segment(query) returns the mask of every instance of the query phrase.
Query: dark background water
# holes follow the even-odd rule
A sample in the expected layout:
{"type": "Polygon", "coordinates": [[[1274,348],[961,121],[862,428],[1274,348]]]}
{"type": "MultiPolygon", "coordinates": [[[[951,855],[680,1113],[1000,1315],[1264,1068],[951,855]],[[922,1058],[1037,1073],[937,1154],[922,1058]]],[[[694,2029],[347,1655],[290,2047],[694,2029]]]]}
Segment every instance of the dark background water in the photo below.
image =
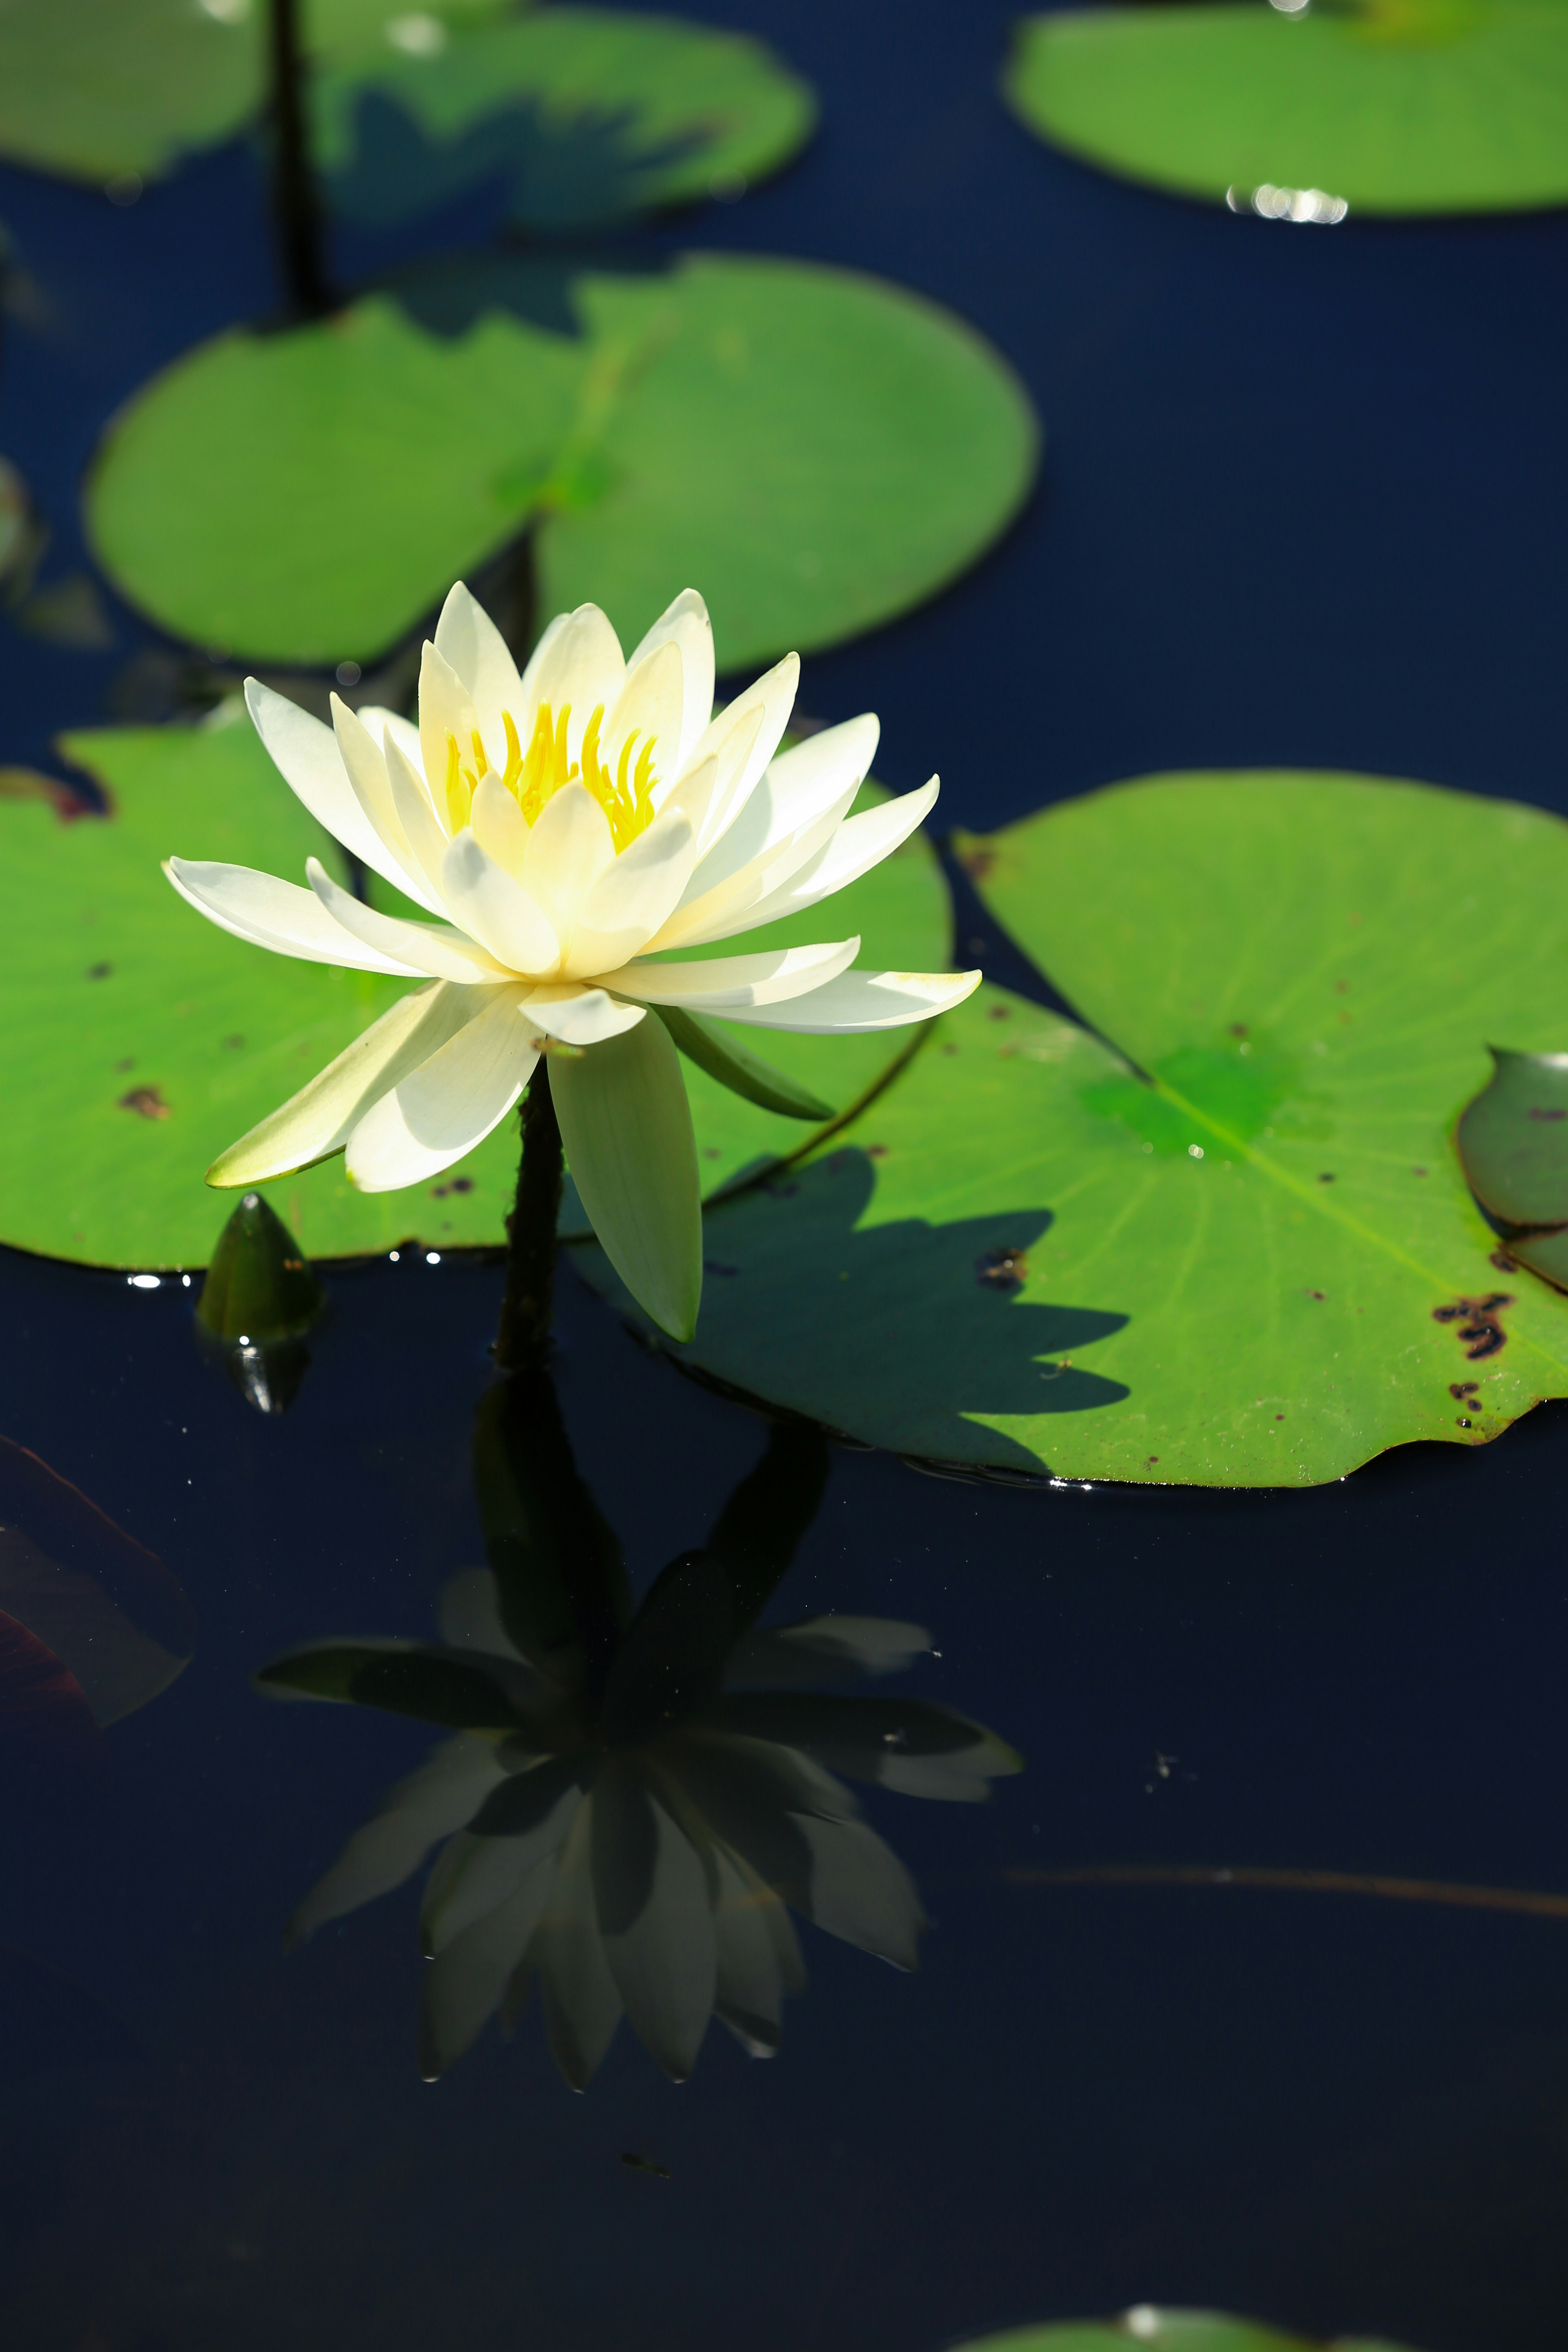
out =
{"type": "MultiPolygon", "coordinates": [[[[416,2080],[415,1897],[395,1895],[283,1958],[281,1920],[426,1736],[390,1718],[263,1705],[246,1677],[277,1650],[324,1632],[427,1633],[440,1578],[480,1557],[467,1448],[500,1289],[494,1267],[405,1263],[334,1274],[335,1313],[293,1412],[264,1423],[195,1354],[186,1292],[4,1257],[0,1433],[39,1452],[170,1563],[196,1607],[197,1658],[165,1697],[110,1733],[104,1782],[19,1780],[0,1836],[0,1970],[11,2044],[0,2090],[0,2208],[8,2341],[44,2352],[181,2352],[275,2345],[924,2352],[989,2326],[1163,2299],[1242,2307],[1324,2331],[1377,2329],[1435,2352],[1553,2352],[1568,2339],[1568,1920],[1321,1894],[1028,1884],[1009,1874],[1111,1863],[1256,1864],[1542,1889],[1563,1887],[1566,1415],[1548,1408],[1483,1453],[1408,1448],[1335,1487],[1299,1496],[1016,1491],[931,1480],[888,1458],[837,1450],[826,1502],[776,1603],[918,1618],[942,1651],[915,1679],[1018,1744],[1028,1766],[984,1812],[872,1794],[869,1814],[919,1875],[934,1927],[914,1977],[804,1930],[811,1983],[769,2065],[711,2034],[694,2081],[673,2089],[625,2029],[584,2098],[563,2088],[531,2014],[508,2049],[492,2033],[435,2089],[416,2080]]],[[[764,33],[822,93],[820,137],[776,184],[648,232],[650,241],[810,255],[883,272],[954,306],[995,341],[1031,385],[1050,436],[1040,489],[1016,530],[972,576],[911,619],[805,666],[802,705],[823,719],[879,709],[889,783],[943,773],[945,820],[982,827],[1110,778],[1165,767],[1285,762],[1407,774],[1563,807],[1564,218],[1299,230],[1165,200],[1082,171],[1029,139],[996,100],[1007,13],[948,0],[894,14],[858,0],[750,0],[689,12],[764,33]]],[[[255,157],[237,143],[119,209],[99,195],[0,172],[0,205],[37,299],[4,323],[0,437],[54,524],[48,577],[80,564],[76,486],[104,417],[163,360],[278,299],[255,157]]],[[[700,1533],[762,1442],[761,1423],[639,1351],[567,1274],[562,1301],[561,1388],[574,1446],[642,1580],[700,1533]]],[[[97,655],[43,647],[0,621],[0,760],[47,761],[53,731],[100,717],[150,635],[110,601],[117,643],[97,655]]],[[[483,232],[482,199],[392,240],[339,239],[344,279],[483,232]]]]}

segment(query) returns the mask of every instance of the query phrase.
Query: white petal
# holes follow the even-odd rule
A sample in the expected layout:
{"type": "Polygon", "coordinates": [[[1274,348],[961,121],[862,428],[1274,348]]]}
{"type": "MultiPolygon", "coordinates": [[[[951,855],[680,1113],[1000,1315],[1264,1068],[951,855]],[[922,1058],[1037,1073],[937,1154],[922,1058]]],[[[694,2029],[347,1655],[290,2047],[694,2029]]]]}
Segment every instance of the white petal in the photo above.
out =
{"type": "Polygon", "coordinates": [[[572,932],[580,903],[616,856],[609,823],[597,800],[580,782],[564,785],[552,794],[530,832],[523,864],[523,884],[552,926],[564,954],[570,955],[572,932]]]}
{"type": "Polygon", "coordinates": [[[443,831],[452,830],[445,787],[448,761],[448,736],[456,741],[461,763],[473,769],[472,734],[479,725],[478,711],[467,688],[432,643],[426,640],[423,649],[418,694],[419,730],[422,762],[430,797],[443,831]]]}
{"type": "Polygon", "coordinates": [[[781,2037],[784,1983],[779,1948],[769,1912],[782,1914],[785,1934],[794,1941],[781,1899],[735,1855],[721,1846],[714,1855],[719,1885],[713,1917],[717,1958],[715,2011],[752,2055],[766,2056],[776,2053],[781,2037]]]}
{"type": "MultiPolygon", "coordinates": [[[[522,1654],[507,1633],[500,1613],[498,1582],[494,1572],[487,1567],[458,1571],[442,1584],[437,1603],[437,1621],[443,1643],[521,1662],[522,1654]]],[[[828,1617],[807,1622],[827,1626],[836,1622],[828,1617]]],[[[796,1629],[779,1629],[781,1637],[796,1629]]]]}
{"type": "Polygon", "coordinates": [[[397,1190],[426,1180],[465,1154],[494,1129],[516,1103],[538,1059],[518,1014],[518,991],[497,991],[479,1016],[378,1100],[348,1138],[345,1166],[351,1181],[368,1192],[397,1190]]]}
{"type": "MultiPolygon", "coordinates": [[[[438,1953],[473,1924],[510,1898],[541,1862],[554,1854],[565,1840],[583,1798],[576,1773],[581,1758],[552,1757],[521,1774],[502,1774],[505,1796],[521,1800],[520,1823],[514,1834],[494,1835],[468,1832],[452,1840],[431,1874],[422,1906],[421,1923],[427,1953],[438,1953]]],[[[472,1821],[479,1806],[463,1819],[472,1821]]]]}
{"type": "Polygon", "coordinates": [[[602,705],[607,715],[618,697],[626,670],[617,636],[601,609],[585,604],[548,629],[524,672],[521,686],[522,709],[515,714],[524,749],[529,745],[539,704],[548,703],[558,721],[563,708],[569,705],[573,713],[568,736],[570,757],[578,759],[584,729],[595,708],[602,705]]]}
{"type": "Polygon", "coordinates": [[[691,1010],[730,1015],[738,1008],[759,1007],[792,1000],[821,988],[851,965],[861,943],[858,936],[846,941],[680,963],[637,962],[605,977],[605,985],[643,1003],[675,1004],[691,1010]]]}
{"type": "Polygon", "coordinates": [[[657,773],[677,771],[684,701],[681,651],[679,643],[668,639],[629,670],[614,707],[607,713],[602,733],[603,755],[606,766],[618,777],[621,749],[635,733],[637,738],[627,764],[628,778],[647,741],[654,742],[654,767],[657,773]]]}
{"type": "Polygon", "coordinates": [[[701,1214],[696,1144],[678,1053],[662,1022],[646,1020],[636,1028],[591,1049],[578,1061],[551,1060],[551,1085],[571,1173],[599,1242],[623,1281],[656,1323],[677,1339],[689,1339],[695,1328],[701,1286],[701,1214]]]}
{"type": "Polygon", "coordinates": [[[476,710],[493,767],[505,765],[505,740],[500,714],[504,709],[516,718],[522,706],[521,680],[502,634],[460,581],[448,593],[436,631],[434,645],[465,688],[476,710]]]}
{"type": "Polygon", "coordinates": [[[417,726],[404,716],[383,706],[363,705],[358,713],[361,721],[384,751],[388,739],[395,741],[417,773],[420,770],[421,759],[417,726]]]}
{"type": "Polygon", "coordinates": [[[808,1914],[821,1928],[906,1970],[918,1967],[918,1936],[925,1923],[913,1880],[890,1849],[862,1822],[796,1817],[796,1823],[811,1852],[808,1914]]]}
{"type": "Polygon", "coordinates": [[[418,2059],[422,2079],[433,2081],[467,2052],[500,2003],[527,1951],[550,1895],[554,1864],[548,1860],[537,1865],[517,1891],[488,1916],[474,1924],[426,1964],[422,1989],[418,2059]]]}
{"type": "Polygon", "coordinates": [[[731,1648],[723,1679],[727,1690],[746,1683],[790,1685],[868,1675],[878,1676],[905,1670],[916,1657],[931,1653],[931,1634],[928,1629],[910,1622],[831,1612],[789,1624],[750,1630],[731,1648]]]}
{"type": "Polygon", "coordinates": [[[665,2071],[679,2082],[689,2076],[712,2010],[716,1969],[714,1931],[706,1871],[697,1851],[646,1783],[629,1757],[612,1756],[595,1783],[593,1804],[593,1870],[596,1914],[605,1951],[633,2029],[665,2071]]]}
{"type": "Polygon", "coordinates": [[[406,1881],[436,1842],[465,1825],[489,1793],[509,1776],[498,1760],[496,1742],[461,1735],[435,1748],[427,1763],[390,1790],[376,1814],[352,1835],[339,1858],[301,1903],[289,1924],[289,1943],[303,1939],[327,1921],[342,1916],[406,1881]]]}
{"type": "Polygon", "coordinates": [[[693,874],[689,894],[694,899],[821,819],[829,808],[842,802],[847,790],[853,796],[868,772],[879,739],[879,721],[867,716],[816,734],[774,760],[693,874]]]}
{"type": "Polygon", "coordinates": [[[251,718],[271,759],[303,805],[351,853],[377,872],[384,870],[386,850],[356,799],[330,728],[255,678],[246,679],[245,695],[251,718]]]}
{"type": "Polygon", "coordinates": [[[981,982],[981,971],[963,973],[923,973],[846,971],[818,990],[779,1009],[766,1006],[731,1011],[726,1018],[800,1034],[848,1034],[884,1029],[933,1017],[964,1001],[981,982]]]}
{"type": "Polygon", "coordinates": [[[408,970],[462,983],[482,985],[513,979],[511,971],[458,930],[447,924],[426,924],[378,913],[340,887],[313,857],[307,861],[307,875],[314,895],[344,931],[386,956],[399,958],[408,970]]]}
{"type": "Polygon", "coordinates": [[[560,950],[554,930],[526,888],[483,850],[472,830],[465,826],[451,841],[442,866],[442,891],[447,908],[464,929],[509,970],[533,979],[552,977],[560,966],[560,950]]]}
{"type": "Polygon", "coordinates": [[[752,929],[805,910],[854,881],[897,849],[921,823],[937,799],[940,782],[933,777],[924,787],[846,820],[815,857],[751,907],[738,929],[752,929]]]}
{"type": "MultiPolygon", "coordinates": [[[[654,794],[659,819],[682,811],[689,820],[697,841],[700,844],[710,808],[724,771],[718,755],[710,755],[699,763],[689,767],[666,793],[654,794]]],[[[746,723],[748,727],[757,724],[758,714],[753,713],[746,723]]],[[[744,757],[743,748],[737,750],[737,759],[744,757]]]]}
{"type": "Polygon", "coordinates": [[[409,845],[393,796],[384,751],[335,692],[330,698],[337,746],[353,793],[383,847],[374,869],[435,914],[443,910],[409,845]]]}
{"type": "Polygon", "coordinates": [[[404,739],[388,729],[383,741],[395,811],[430,893],[441,904],[441,875],[449,838],[444,824],[437,820],[417,757],[417,744],[412,756],[406,749],[404,739]]]}
{"type": "Polygon", "coordinates": [[[366,945],[347,934],[311,892],[250,868],[173,858],[164,861],[163,871],[181,897],[221,929],[247,942],[300,960],[414,979],[426,976],[426,968],[366,945]]]}
{"type": "Polygon", "coordinates": [[[587,1047],[626,1032],[644,1017],[641,1006],[618,1003],[602,989],[564,984],[533,990],[524,1001],[520,1013],[526,1029],[541,1031],[569,1045],[587,1047]]]}
{"type": "Polygon", "coordinates": [[[550,1898],[531,1948],[541,1979],[548,2041],[558,2065],[571,2087],[584,2090],[599,2064],[623,2013],[621,1998],[606,1959],[595,1913],[591,1864],[593,1797],[580,1807],[555,1869],[550,1898]]]}
{"type": "Polygon", "coordinates": [[[352,1131],[377,1099],[469,1023],[491,992],[436,982],[405,995],[289,1100],[226,1150],[207,1171],[206,1181],[220,1188],[247,1185],[306,1167],[342,1148],[352,1131]]]}
{"type": "Polygon", "coordinates": [[[686,900],[649,946],[656,950],[710,943],[750,927],[745,919],[754,907],[799,872],[830,843],[853,801],[858,786],[847,786],[816,823],[773,846],[699,897],[689,885],[686,900]]]}
{"type": "Polygon", "coordinates": [[[705,850],[743,806],[752,788],[773,759],[786,728],[798,684],[799,657],[792,653],[721,710],[700,737],[691,755],[694,763],[720,749],[734,726],[756,710],[761,714],[759,728],[745,759],[736,770],[725,793],[716,798],[700,849],[705,850]]]}
{"type": "Polygon", "coordinates": [[[671,773],[683,770],[712,715],[715,664],[711,626],[705,602],[694,589],[683,590],[627,658],[627,671],[635,671],[641,661],[667,640],[679,644],[682,658],[683,709],[679,748],[671,744],[666,755],[672,760],[671,773]]]}
{"type": "Polygon", "coordinates": [[[493,772],[480,780],[474,794],[469,819],[472,833],[488,856],[515,879],[521,882],[529,828],[515,796],[493,772]]]}
{"type": "Polygon", "coordinates": [[[681,807],[668,807],[604,869],[578,905],[566,971],[585,979],[617,968],[637,954],[662,927],[679,900],[689,882],[697,845],[692,822],[681,807]]]}

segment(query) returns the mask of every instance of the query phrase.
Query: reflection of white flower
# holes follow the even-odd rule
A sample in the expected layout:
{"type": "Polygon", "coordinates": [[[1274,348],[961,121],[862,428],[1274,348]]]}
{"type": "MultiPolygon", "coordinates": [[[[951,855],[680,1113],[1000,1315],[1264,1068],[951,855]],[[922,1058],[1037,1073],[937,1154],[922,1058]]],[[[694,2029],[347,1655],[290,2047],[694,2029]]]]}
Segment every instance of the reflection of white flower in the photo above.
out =
{"type": "Polygon", "coordinates": [[[777,758],[799,671],[792,655],[712,718],[714,650],[703,600],[685,591],[626,660],[604,613],[589,604],[552,623],[521,677],[494,625],[459,583],[423,655],[417,727],[384,710],[354,715],[334,697],[334,732],[253,679],[247,698],[266,748],[301,802],[352,855],[437,919],[429,924],[372,909],[310,861],[308,890],[247,868],[171,859],[165,870],[180,893],[223,929],[285,955],[424,981],[295,1097],[219,1158],[208,1181],[247,1186],[344,1150],[350,1179],[373,1192],[420,1182],[474,1147],[513,1107],[547,1043],[570,1049],[550,1062],[551,1086],[574,1177],[600,1240],[628,1286],[665,1328],[689,1337],[700,1283],[700,1192],[690,1117],[668,1028],[647,1007],[821,1034],[879,1029],[924,1019],[965,997],[980,975],[851,971],[859,940],[708,960],[648,961],[656,954],[708,945],[804,910],[853,881],[903,842],[935,802],[937,783],[852,818],[847,814],[876,749],[877,721],[865,717],[819,733],[777,758]]]}
{"type": "Polygon", "coordinates": [[[637,1642],[634,1624],[593,1717],[524,1661],[501,1627],[491,1572],[475,1570],[447,1586],[441,1618],[446,1642],[488,1671],[531,1727],[506,1737],[461,1733],[395,1789],[295,1915],[294,1934],[304,1935],[407,1879],[437,1839],[447,1839],[428,1879],[421,1915],[426,1949],[421,2064],[432,2079],[462,2053],[498,2009],[510,2028],[538,1976],[551,2048],[569,2084],[586,2086],[624,2014],[658,2061],[677,2080],[690,2074],[710,2015],[718,2015],[753,2055],[772,2055],[779,2046],[783,1995],[805,1984],[789,1906],[830,1933],[908,1969],[915,1967],[922,1915],[910,1874],[864,1821],[836,1771],[925,1798],[974,1801],[988,1795],[988,1778],[1019,1769],[1017,1755],[983,1727],[932,1702],[834,1696],[799,1685],[903,1667],[931,1643],[922,1628],[877,1619],[828,1616],[743,1634],[723,1662],[721,1687],[688,1686],[680,1646],[637,1642]]]}

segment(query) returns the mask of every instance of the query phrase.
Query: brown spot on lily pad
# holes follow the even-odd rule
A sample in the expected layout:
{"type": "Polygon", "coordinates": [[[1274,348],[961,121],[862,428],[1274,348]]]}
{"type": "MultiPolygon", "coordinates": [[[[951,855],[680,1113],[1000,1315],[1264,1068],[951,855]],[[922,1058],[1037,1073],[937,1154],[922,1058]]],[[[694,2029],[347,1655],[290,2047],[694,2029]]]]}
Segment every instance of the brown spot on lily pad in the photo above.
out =
{"type": "Polygon", "coordinates": [[[1432,1310],[1433,1320],[1458,1326],[1455,1336],[1460,1340],[1468,1360],[1481,1360],[1499,1353],[1506,1344],[1508,1336],[1500,1319],[1503,1311],[1514,1303],[1510,1294],[1492,1293],[1481,1298],[1464,1297],[1432,1310]]]}
{"type": "Polygon", "coordinates": [[[165,1102],[157,1086],[134,1087],[119,1098],[118,1107],[133,1112],[146,1118],[159,1120],[169,1118],[173,1108],[165,1102]]]}
{"type": "Polygon", "coordinates": [[[110,976],[113,968],[110,962],[100,961],[89,968],[86,976],[89,981],[100,981],[110,976]]]}
{"type": "Polygon", "coordinates": [[[975,1278],[984,1286],[1011,1296],[1022,1288],[1027,1273],[1026,1255],[1023,1249],[1003,1244],[983,1253],[974,1262],[975,1278]]]}

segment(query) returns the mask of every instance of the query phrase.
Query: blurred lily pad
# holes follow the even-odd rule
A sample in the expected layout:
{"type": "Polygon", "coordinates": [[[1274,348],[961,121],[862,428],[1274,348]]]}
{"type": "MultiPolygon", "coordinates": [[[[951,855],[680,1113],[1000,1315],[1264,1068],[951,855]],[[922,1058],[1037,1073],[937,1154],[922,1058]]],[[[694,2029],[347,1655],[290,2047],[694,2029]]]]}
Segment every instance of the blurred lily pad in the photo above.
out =
{"type": "MultiPolygon", "coordinates": [[[[1403,215],[1512,210],[1560,205],[1568,199],[1568,12],[1558,0],[1358,0],[1293,9],[1222,0],[1222,5],[1060,10],[1024,20],[1005,79],[1006,97],[1026,123],[1055,144],[1105,169],[1186,195],[1238,205],[1260,196],[1259,210],[1289,213],[1277,199],[1322,195],[1347,203],[1351,212],[1403,215]]],[[[1336,218],[1331,207],[1296,208],[1294,218],[1336,218]]]]}
{"type": "Polygon", "coordinates": [[[1568,1054],[1522,1054],[1492,1048],[1493,1073],[1485,1089],[1465,1108],[1457,1131],[1457,1142],[1468,1181],[1485,1208],[1501,1223],[1520,1227],[1568,1224],[1568,1054]]]}
{"type": "Polygon", "coordinates": [[[1126,2352],[1129,2345],[1150,2345],[1172,2352],[1400,2352],[1394,2345],[1361,2338],[1336,2338],[1331,2347],[1252,2322],[1209,2313],[1158,2309],[1144,2305],[1105,2322],[1067,2322],[1010,2331],[958,2347],[956,2352],[1126,2352]]]}
{"type": "Polygon", "coordinates": [[[954,317],[889,285],[833,268],[752,257],[685,257],[665,275],[517,270],[413,282],[402,298],[370,297],[333,320],[279,335],[231,331],[188,354],[145,387],[110,427],[88,484],[88,519],[100,558],[123,593],[172,633],[262,662],[369,667],[437,605],[448,586],[534,525],[542,612],[597,601],[633,643],[683,580],[700,585],[715,618],[721,667],[732,669],[852,635],[924,599],[976,558],[1016,513],[1032,481],[1038,437],[1027,397],[1000,356],[954,317]]]}
{"type": "Polygon", "coordinates": [[[784,163],[809,137],[817,111],[812,92],[758,41],[675,18],[554,5],[542,12],[448,35],[431,19],[425,36],[388,42],[316,81],[314,152],[328,179],[333,209],[373,226],[395,225],[483,182],[502,182],[511,219],[533,228],[558,230],[604,225],[640,210],[720,193],[729,197],[784,163]]]}
{"type": "MultiPolygon", "coordinates": [[[[990,988],[942,1021],[898,1079],[823,1150],[709,1213],[707,1283],[697,1339],[676,1354],[724,1381],[881,1446],[983,1468],[1153,1482],[1307,1486],[1341,1475],[1385,1447],[1421,1439],[1482,1444],[1543,1397],[1568,1395],[1568,1303],[1517,1268],[1476,1206],[1449,1141],[1458,1113],[1483,1078],[1489,1034],[1548,1047],[1559,1035],[1568,984],[1568,826],[1544,812],[1422,786],[1346,777],[1262,773],[1143,779],[1060,805],[959,849],[989,908],[1093,1030],[990,988]]],[[[608,1283],[597,1253],[586,1251],[589,1278],[608,1283]]]]}
{"type": "MultiPolygon", "coordinates": [[[[64,814],[47,781],[0,797],[0,905],[14,974],[3,1066],[10,1111],[0,1136],[0,1241],[62,1257],[129,1267],[205,1265],[234,1203],[202,1181],[216,1153],[304,1083],[403,992],[403,983],[271,956],[225,935],[178,904],[159,870],[170,852],[247,864],[295,878],[311,853],[340,873],[339,854],[282,783],[245,719],[201,729],[111,729],[64,738],[62,751],[104,789],[111,813],[64,814]]],[[[380,1251],[410,1239],[437,1248],[501,1244],[515,1185],[518,1138],[509,1120],[468,1160],[416,1192],[366,1196],[348,1185],[340,1158],[266,1188],[266,1196],[311,1260],[380,1251]]],[[[829,937],[862,932],[866,961],[921,970],[943,961],[949,921],[946,889],[929,845],[917,838],[833,902],[829,937]]],[[[687,1065],[708,1187],[809,1144],[817,1129],[744,1102],[687,1065]]],[[[894,1036],[767,1039],[770,1058],[847,1111],[897,1063],[907,1041],[894,1036]]]]}

